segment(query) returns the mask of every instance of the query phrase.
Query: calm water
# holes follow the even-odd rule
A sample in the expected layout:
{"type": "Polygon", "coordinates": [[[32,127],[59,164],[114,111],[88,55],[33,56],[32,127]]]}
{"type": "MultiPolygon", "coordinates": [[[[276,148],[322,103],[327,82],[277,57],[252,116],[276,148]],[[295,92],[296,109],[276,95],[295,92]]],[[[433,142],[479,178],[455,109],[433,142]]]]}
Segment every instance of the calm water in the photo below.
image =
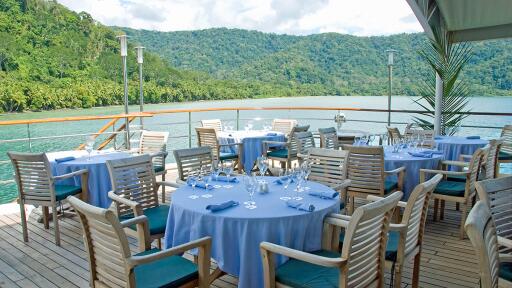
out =
{"type": "MultiPolygon", "coordinates": [[[[357,96],[326,96],[324,97],[302,97],[238,100],[157,104],[144,106],[146,111],[183,108],[187,109],[213,107],[262,107],[295,106],[374,108],[383,109],[387,107],[387,97],[357,96]]],[[[30,125],[30,137],[61,136],[65,137],[50,140],[46,139],[32,140],[31,152],[46,152],[75,149],[78,145],[84,142],[84,136],[64,136],[69,134],[92,133],[100,129],[108,120],[89,121],[37,124],[30,125]]],[[[272,118],[296,118],[303,124],[311,124],[311,131],[321,127],[336,126],[332,119],[336,111],[297,111],[280,110],[276,111],[240,111],[240,128],[244,127],[245,123],[251,120],[256,130],[270,124],[272,118]]],[[[170,135],[168,146],[169,151],[176,149],[188,147],[188,113],[158,115],[144,120],[145,128],[150,130],[169,131],[170,135]]],[[[28,141],[0,143],[0,204],[13,200],[16,194],[15,185],[6,181],[12,178],[12,170],[5,151],[30,151],[28,141]]],[[[108,115],[121,113],[124,109],[118,105],[113,107],[14,114],[0,114],[0,121],[9,120],[92,115],[108,115]]],[[[381,133],[385,131],[386,123],[363,123],[349,120],[362,120],[387,121],[387,113],[346,111],[344,113],[349,121],[343,125],[343,129],[352,129],[363,130],[375,133],[381,133]]],[[[471,111],[490,112],[512,112],[512,97],[473,97],[470,102],[471,111]]],[[[501,127],[512,122],[512,117],[471,116],[465,119],[464,125],[480,125],[501,127]]],[[[197,126],[200,119],[219,118],[230,122],[234,127],[236,118],[236,112],[232,111],[192,113],[193,126],[197,126]]],[[[14,126],[0,126],[0,140],[23,138],[28,136],[27,125],[16,125],[14,126]]],[[[480,135],[484,138],[491,138],[499,136],[500,129],[486,129],[464,128],[458,134],[463,135],[480,135]]],[[[410,97],[393,97],[391,109],[419,110],[410,97]]],[[[412,122],[413,115],[402,113],[393,113],[391,121],[404,122],[412,122]]],[[[130,111],[138,111],[138,106],[131,106],[130,111]]],[[[168,161],[174,161],[171,153],[168,161]]],[[[402,130],[405,125],[398,125],[402,130]]],[[[192,141],[195,146],[195,136],[192,141]]]]}

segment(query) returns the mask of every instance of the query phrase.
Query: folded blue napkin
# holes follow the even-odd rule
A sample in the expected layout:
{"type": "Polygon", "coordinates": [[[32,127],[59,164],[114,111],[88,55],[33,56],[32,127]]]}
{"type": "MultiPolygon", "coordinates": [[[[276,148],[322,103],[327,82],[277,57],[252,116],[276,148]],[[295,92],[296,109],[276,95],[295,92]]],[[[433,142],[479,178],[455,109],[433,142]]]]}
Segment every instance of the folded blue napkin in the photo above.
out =
{"type": "Polygon", "coordinates": [[[428,158],[432,158],[433,157],[433,153],[416,152],[408,152],[408,154],[414,157],[428,158]]]}
{"type": "Polygon", "coordinates": [[[286,203],[288,206],[299,210],[308,212],[312,212],[315,210],[315,206],[313,204],[309,204],[295,200],[290,200],[286,201],[286,203]]]}
{"type": "Polygon", "coordinates": [[[425,153],[436,154],[440,154],[438,155],[444,154],[444,152],[439,150],[425,150],[421,151],[421,153],[425,153]]]}
{"type": "Polygon", "coordinates": [[[265,135],[270,136],[277,136],[277,133],[273,132],[269,132],[265,135]]]}
{"type": "Polygon", "coordinates": [[[77,159],[76,158],[72,156],[67,156],[69,157],[56,158],[55,161],[56,163],[60,163],[70,161],[77,159]]]}
{"type": "Polygon", "coordinates": [[[334,199],[338,197],[339,193],[340,192],[332,191],[312,191],[308,193],[308,194],[312,196],[319,197],[323,199],[334,199]]]}
{"type": "MultiPolygon", "coordinates": [[[[212,185],[208,184],[203,181],[197,181],[196,184],[196,188],[208,189],[209,190],[214,189],[214,187],[212,185]]],[[[187,183],[189,186],[193,186],[192,185],[190,181],[187,181],[187,183]]]]}
{"type": "Polygon", "coordinates": [[[215,176],[214,174],[212,177],[212,180],[216,181],[225,182],[232,182],[237,183],[240,181],[235,177],[229,177],[221,175],[215,176]]]}
{"type": "Polygon", "coordinates": [[[466,139],[480,139],[480,136],[467,136],[466,139]]]}
{"type": "MultiPolygon", "coordinates": [[[[278,178],[273,181],[273,183],[278,184],[284,184],[284,181],[289,177],[291,176],[284,176],[279,178],[278,178]]],[[[294,182],[292,178],[291,184],[292,183],[294,182]]]]}
{"type": "Polygon", "coordinates": [[[211,204],[206,206],[206,209],[212,211],[210,212],[215,212],[223,210],[231,207],[238,206],[239,204],[239,202],[231,200],[220,204],[211,204]]]}

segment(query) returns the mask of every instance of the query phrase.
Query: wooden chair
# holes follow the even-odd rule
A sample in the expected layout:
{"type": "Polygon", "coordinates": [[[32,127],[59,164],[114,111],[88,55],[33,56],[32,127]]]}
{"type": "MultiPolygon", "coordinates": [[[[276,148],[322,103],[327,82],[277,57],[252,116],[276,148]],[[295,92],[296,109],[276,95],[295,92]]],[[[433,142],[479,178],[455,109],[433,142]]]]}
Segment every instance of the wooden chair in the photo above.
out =
{"type": "Polygon", "coordinates": [[[509,254],[500,254],[498,248],[498,240],[496,231],[496,227],[487,204],[480,201],[479,200],[469,213],[468,218],[465,224],[465,229],[472,244],[476,252],[476,255],[479,261],[480,287],[485,288],[512,287],[512,256],[509,254]]]}
{"type": "Polygon", "coordinates": [[[500,245],[506,246],[508,245],[502,244],[506,242],[512,243],[512,176],[502,177],[503,178],[490,179],[476,182],[475,187],[480,201],[486,204],[489,208],[496,225],[497,234],[500,245]]]}
{"type": "Polygon", "coordinates": [[[318,182],[330,187],[336,191],[338,191],[342,200],[342,206],[339,208],[344,208],[347,202],[346,195],[346,188],[350,185],[351,181],[347,177],[347,168],[349,153],[348,151],[327,149],[323,148],[310,148],[307,157],[311,165],[311,171],[307,181],[318,182]]]}
{"type": "MultiPolygon", "coordinates": [[[[112,189],[108,195],[113,201],[111,205],[121,221],[128,220],[138,216],[145,215],[148,219],[149,231],[151,240],[158,240],[159,247],[162,245],[160,239],[164,236],[166,225],[166,221],[169,211],[169,205],[159,204],[157,192],[160,186],[165,185],[176,188],[180,186],[166,182],[157,182],[156,177],[152,168],[152,162],[149,155],[142,155],[133,157],[106,161],[111,181],[112,189]]],[[[127,234],[137,237],[140,239],[143,237],[143,232],[135,226],[129,226],[126,230],[127,234]]]]}
{"type": "Polygon", "coordinates": [[[174,150],[173,152],[177,164],[178,174],[178,179],[175,181],[180,184],[184,184],[191,172],[199,170],[205,166],[210,166],[214,163],[213,158],[212,151],[211,147],[197,147],[195,148],[174,150]]]}
{"type": "Polygon", "coordinates": [[[318,129],[320,137],[320,148],[333,149],[337,150],[341,148],[340,144],[338,140],[337,130],[333,127],[328,127],[330,128],[320,128],[318,129]]]}
{"type": "MultiPolygon", "coordinates": [[[[501,139],[493,139],[486,145],[482,159],[481,168],[478,180],[491,179],[498,177],[498,155],[500,148],[503,143],[501,139]]],[[[471,160],[472,155],[460,155],[458,160],[467,162],[471,160]]],[[[465,182],[465,176],[452,176],[448,179],[452,180],[465,182]]]]}
{"type": "Polygon", "coordinates": [[[410,130],[406,130],[406,133],[404,137],[407,138],[417,140],[419,136],[423,139],[423,143],[418,143],[418,147],[427,148],[431,149],[436,147],[436,145],[434,137],[434,130],[428,130],[412,129],[408,129],[410,130]]]}
{"type": "MultiPolygon", "coordinates": [[[[154,171],[157,176],[161,176],[163,182],[166,180],[165,177],[167,173],[166,165],[165,164],[165,160],[168,154],[167,150],[166,150],[169,132],[154,131],[150,131],[144,130],[141,135],[139,148],[136,150],[139,155],[145,154],[149,154],[152,158],[153,166],[154,171]]],[[[162,186],[162,203],[166,202],[165,201],[165,186],[162,186]]]]}
{"type": "MultiPolygon", "coordinates": [[[[391,224],[388,239],[385,258],[387,267],[391,269],[391,282],[394,283],[394,287],[401,287],[401,280],[404,269],[404,263],[409,262],[414,259],[412,283],[412,287],[419,287],[419,281],[420,265],[422,246],[425,227],[431,197],[435,188],[442,178],[442,175],[438,174],[427,181],[416,186],[410,195],[407,202],[400,201],[397,206],[405,209],[400,224],[391,224]]],[[[370,195],[367,200],[380,200],[380,197],[370,195]]]]}
{"type": "Polygon", "coordinates": [[[306,132],[297,132],[293,135],[296,139],[297,143],[297,153],[300,154],[306,155],[308,153],[309,149],[314,148],[316,147],[315,140],[313,135],[312,132],[308,131],[306,132]]]}
{"type": "Polygon", "coordinates": [[[306,125],[307,126],[294,126],[286,142],[272,141],[263,141],[263,152],[264,156],[271,160],[275,160],[280,162],[282,167],[284,167],[288,169],[291,168],[291,162],[298,159],[297,155],[298,151],[298,144],[296,139],[295,134],[299,132],[307,132],[310,126],[306,125]],[[276,146],[280,147],[272,150],[269,149],[276,146]]]}
{"type": "Polygon", "coordinates": [[[18,200],[20,207],[20,215],[24,242],[28,242],[27,216],[25,212],[25,204],[42,205],[43,221],[45,229],[49,229],[49,207],[52,207],[52,215],[55,231],[55,244],[60,247],[60,231],[59,227],[57,206],[58,202],[64,201],[69,195],[79,195],[84,201],[88,201],[88,171],[85,169],[62,175],[56,176],[52,175],[50,164],[46,154],[42,153],[29,153],[7,152],[13,166],[15,175],[15,179],[18,189],[18,200]],[[81,186],[65,185],[57,184],[59,181],[71,178],[77,176],[81,176],[81,186]]]}
{"type": "Polygon", "coordinates": [[[211,119],[209,120],[201,120],[201,126],[204,128],[211,128],[216,129],[214,130],[218,132],[222,131],[222,123],[220,119],[211,119]]]}
{"type": "Polygon", "coordinates": [[[211,147],[214,159],[214,160],[222,162],[228,160],[235,160],[234,166],[238,167],[238,170],[241,174],[243,167],[242,163],[243,147],[243,143],[236,143],[220,144],[218,138],[216,129],[211,128],[207,128],[197,127],[196,130],[198,142],[198,147],[211,147]],[[232,146],[236,146],[238,152],[222,152],[222,147],[230,147],[232,146]]]}
{"type": "Polygon", "coordinates": [[[394,191],[402,191],[405,174],[405,167],[400,167],[391,171],[385,171],[384,164],[384,151],[382,146],[376,147],[360,146],[346,145],[344,148],[349,151],[348,172],[348,178],[352,181],[347,190],[349,199],[349,215],[354,211],[355,197],[366,199],[368,195],[372,195],[383,196],[394,191]],[[398,180],[386,180],[387,176],[396,175],[398,180]]]}
{"type": "Polygon", "coordinates": [[[83,231],[85,247],[89,262],[90,287],[209,287],[210,252],[211,246],[211,237],[206,237],[177,246],[167,250],[151,249],[147,220],[147,216],[139,216],[120,222],[117,216],[113,211],[96,207],[85,203],[74,197],[70,196],[68,200],[79,216],[83,231]],[[136,225],[142,233],[139,240],[142,251],[132,256],[125,231],[125,229],[136,225]],[[198,265],[180,256],[183,253],[193,249],[198,249],[198,265]]]}
{"type": "Polygon", "coordinates": [[[498,156],[498,165],[497,163],[498,174],[499,176],[499,167],[500,163],[512,163],[512,125],[505,125],[502,130],[501,137],[503,143],[500,148],[498,156]]]}
{"type": "Polygon", "coordinates": [[[280,132],[284,134],[288,138],[291,134],[292,130],[297,124],[297,120],[291,119],[274,119],[272,122],[272,131],[280,132]]]}
{"type": "Polygon", "coordinates": [[[397,141],[401,140],[403,137],[400,132],[398,128],[397,127],[393,127],[387,126],[388,135],[390,143],[394,143],[397,141]]]}
{"type": "Polygon", "coordinates": [[[267,242],[261,242],[260,249],[262,256],[265,287],[384,287],[384,258],[390,219],[396,205],[402,196],[402,192],[395,192],[390,196],[378,201],[359,207],[354,213],[352,217],[336,214],[330,215],[324,219],[324,230],[322,242],[322,250],[309,253],[292,249],[267,242]],[[342,249],[341,256],[338,250],[338,236],[340,228],[346,228],[345,244],[342,249]],[[290,258],[287,262],[275,268],[274,254],[282,255],[290,258]]]}
{"type": "Polygon", "coordinates": [[[424,182],[428,174],[441,174],[446,177],[439,183],[434,191],[434,221],[437,221],[438,212],[440,209],[440,219],[444,219],[444,209],[445,201],[451,201],[457,203],[457,205],[463,205],[460,226],[460,239],[464,239],[464,225],[467,214],[468,208],[474,202],[476,194],[475,191],[475,183],[477,180],[483,155],[485,150],[483,148],[479,148],[473,155],[469,163],[457,161],[441,161],[442,170],[420,169],[420,182],[424,182]],[[458,175],[462,175],[466,177],[466,181],[463,182],[450,180],[447,179],[448,176],[456,176],[458,175]],[[451,171],[447,170],[448,166],[453,166],[467,167],[467,171],[451,171]],[[441,207],[439,207],[439,202],[441,202],[441,207]]]}

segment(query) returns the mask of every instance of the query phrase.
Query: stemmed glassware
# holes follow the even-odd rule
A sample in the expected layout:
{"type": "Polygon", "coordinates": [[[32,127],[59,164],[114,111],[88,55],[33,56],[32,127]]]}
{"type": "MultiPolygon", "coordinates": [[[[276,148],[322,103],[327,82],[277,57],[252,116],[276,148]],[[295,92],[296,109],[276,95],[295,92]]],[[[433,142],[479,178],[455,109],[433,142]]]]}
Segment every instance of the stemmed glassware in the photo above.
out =
{"type": "Polygon", "coordinates": [[[91,136],[90,135],[86,137],[85,151],[86,150],[88,154],[87,162],[91,160],[91,154],[93,150],[95,141],[95,139],[91,136]]]}
{"type": "Polygon", "coordinates": [[[311,172],[311,162],[307,160],[305,160],[302,164],[303,177],[304,181],[304,186],[303,190],[309,190],[309,188],[307,185],[308,178],[311,172]]]}
{"type": "Polygon", "coordinates": [[[372,145],[375,140],[375,136],[374,134],[370,134],[368,137],[368,144],[371,145],[372,145]]]}
{"type": "Polygon", "coordinates": [[[253,196],[255,192],[257,186],[257,182],[253,176],[247,175],[243,175],[243,180],[244,186],[249,195],[249,201],[245,201],[244,203],[246,208],[251,209],[255,209],[257,208],[256,203],[253,199],[253,196]]]}
{"type": "MultiPolygon", "coordinates": [[[[226,160],[223,162],[223,166],[222,170],[223,172],[226,176],[228,180],[229,180],[233,172],[234,167],[233,169],[234,162],[231,160],[226,160]]],[[[223,186],[223,187],[228,189],[234,186],[228,184],[226,185],[223,186]]]]}
{"type": "Polygon", "coordinates": [[[280,178],[282,182],[285,193],[285,196],[280,197],[280,200],[286,201],[291,199],[291,198],[288,193],[288,188],[290,184],[292,181],[292,176],[290,172],[285,169],[281,169],[279,175],[280,178]]]}
{"type": "Polygon", "coordinates": [[[257,158],[257,164],[260,174],[260,176],[264,176],[268,168],[268,161],[267,157],[263,156],[261,156],[257,158]]]}
{"type": "Polygon", "coordinates": [[[304,173],[302,169],[298,168],[295,168],[292,174],[293,176],[293,180],[297,182],[295,190],[296,194],[295,197],[292,198],[295,200],[301,200],[304,198],[299,195],[299,194],[302,190],[301,186],[304,175],[304,173]]]}
{"type": "Polygon", "coordinates": [[[187,183],[192,186],[192,195],[189,196],[189,198],[194,199],[196,199],[200,197],[195,194],[196,190],[197,180],[198,182],[197,175],[198,171],[191,171],[188,176],[187,179],[187,183]]]}
{"type": "Polygon", "coordinates": [[[361,141],[361,137],[357,136],[355,137],[354,138],[354,144],[352,145],[356,146],[359,146],[361,141]]]}

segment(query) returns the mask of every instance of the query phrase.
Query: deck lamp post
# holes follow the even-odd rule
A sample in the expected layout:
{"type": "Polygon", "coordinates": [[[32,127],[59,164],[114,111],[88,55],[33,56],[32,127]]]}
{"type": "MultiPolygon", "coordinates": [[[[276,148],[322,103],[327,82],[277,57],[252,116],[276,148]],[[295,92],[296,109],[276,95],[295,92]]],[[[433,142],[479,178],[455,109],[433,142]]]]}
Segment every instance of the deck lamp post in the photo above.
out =
{"type": "MultiPolygon", "coordinates": [[[[143,69],[142,67],[143,61],[143,50],[146,47],[138,46],[136,48],[135,46],[137,57],[137,61],[139,68],[139,85],[140,99],[139,97],[140,112],[143,112],[144,108],[143,109],[144,104],[143,83],[143,77],[142,73],[143,69]]],[[[141,129],[143,129],[143,117],[139,117],[141,129]]]]}
{"type": "Polygon", "coordinates": [[[390,126],[391,122],[391,105],[392,85],[392,71],[394,63],[394,53],[398,51],[391,49],[389,49],[385,51],[388,52],[388,102],[388,116],[387,125],[390,126]]]}
{"type": "MultiPolygon", "coordinates": [[[[116,37],[120,40],[120,52],[122,59],[123,71],[124,93],[124,110],[125,114],[129,114],[128,105],[128,91],[127,68],[127,57],[128,53],[127,48],[127,36],[124,34],[116,37]]],[[[127,116],[125,119],[125,147],[128,151],[130,148],[130,141],[129,120],[127,116]]]]}

